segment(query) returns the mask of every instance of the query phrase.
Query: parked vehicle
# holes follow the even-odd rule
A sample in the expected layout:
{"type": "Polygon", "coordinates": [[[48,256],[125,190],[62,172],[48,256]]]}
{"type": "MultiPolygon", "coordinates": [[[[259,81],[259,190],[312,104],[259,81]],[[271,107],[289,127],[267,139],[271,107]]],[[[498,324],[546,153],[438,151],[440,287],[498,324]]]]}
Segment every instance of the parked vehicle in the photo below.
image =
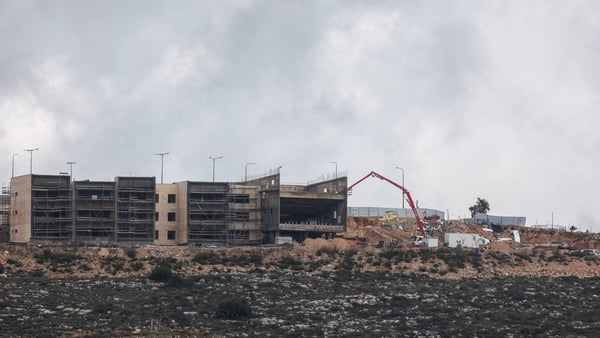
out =
{"type": "Polygon", "coordinates": [[[584,249],[580,251],[583,252],[581,253],[588,255],[600,256],[600,251],[595,249],[584,249]]]}

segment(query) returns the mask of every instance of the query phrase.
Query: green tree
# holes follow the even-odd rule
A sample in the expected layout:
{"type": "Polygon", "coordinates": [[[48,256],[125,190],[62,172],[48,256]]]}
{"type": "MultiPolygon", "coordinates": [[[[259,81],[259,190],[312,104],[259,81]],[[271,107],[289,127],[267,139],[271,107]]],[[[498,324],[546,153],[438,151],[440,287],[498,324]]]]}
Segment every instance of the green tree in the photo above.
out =
{"type": "Polygon", "coordinates": [[[487,213],[490,209],[488,201],[479,197],[478,197],[476,202],[473,206],[469,207],[470,213],[471,211],[471,216],[474,217],[476,213],[480,213],[487,214],[487,213]]]}

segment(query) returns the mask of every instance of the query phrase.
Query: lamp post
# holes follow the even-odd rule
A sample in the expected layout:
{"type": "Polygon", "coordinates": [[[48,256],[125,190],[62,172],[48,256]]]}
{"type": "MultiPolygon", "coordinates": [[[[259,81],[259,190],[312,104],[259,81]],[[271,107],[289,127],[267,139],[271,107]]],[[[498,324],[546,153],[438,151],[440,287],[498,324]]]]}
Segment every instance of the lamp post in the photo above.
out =
{"type": "Polygon", "coordinates": [[[161,184],[163,184],[163,164],[164,156],[170,154],[170,152],[165,152],[163,153],[155,153],[154,155],[160,156],[161,158],[161,184]]]}
{"type": "Polygon", "coordinates": [[[330,162],[333,164],[335,164],[335,176],[336,180],[338,176],[337,165],[338,165],[337,162],[333,161],[330,162]]]}
{"type": "Polygon", "coordinates": [[[39,150],[39,148],[33,148],[29,149],[24,149],[24,151],[30,152],[30,174],[32,174],[32,155],[33,151],[39,150]]]}
{"type": "Polygon", "coordinates": [[[11,178],[14,177],[14,157],[18,155],[17,153],[13,153],[12,156],[12,165],[11,178]]]}
{"type": "Polygon", "coordinates": [[[208,157],[213,161],[212,176],[212,181],[215,182],[215,161],[219,159],[220,159],[224,158],[221,156],[217,156],[219,157],[208,157]]]}
{"type": "MultiPolygon", "coordinates": [[[[402,184],[403,188],[405,188],[404,183],[404,169],[400,167],[396,167],[396,169],[398,169],[402,171],[402,184]]],[[[403,191],[402,207],[404,210],[404,191],[403,191]]]]}
{"type": "Polygon", "coordinates": [[[72,161],[66,162],[70,167],[70,175],[72,182],[73,180],[73,172],[72,167],[73,169],[73,164],[76,164],[76,162],[72,161]]]}
{"type": "Polygon", "coordinates": [[[277,174],[281,173],[280,172],[280,169],[284,166],[278,166],[277,170],[277,174]]]}
{"type": "Polygon", "coordinates": [[[248,167],[250,165],[257,164],[254,162],[249,162],[251,163],[246,163],[245,166],[245,182],[247,181],[247,177],[248,167]]]}

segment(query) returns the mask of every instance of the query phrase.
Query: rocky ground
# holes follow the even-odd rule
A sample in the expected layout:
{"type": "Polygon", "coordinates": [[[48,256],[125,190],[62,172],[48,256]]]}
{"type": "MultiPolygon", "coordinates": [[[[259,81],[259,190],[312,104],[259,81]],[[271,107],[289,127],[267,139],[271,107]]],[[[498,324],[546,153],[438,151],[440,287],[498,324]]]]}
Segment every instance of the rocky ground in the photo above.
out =
{"type": "Polygon", "coordinates": [[[203,274],[186,279],[177,286],[140,279],[85,279],[73,280],[18,277],[0,284],[0,336],[7,336],[235,336],[315,336],[372,337],[493,336],[595,337],[600,329],[600,324],[597,320],[600,310],[598,278],[534,278],[512,277],[484,279],[444,280],[412,275],[408,276],[379,273],[361,273],[342,271],[314,274],[278,273],[257,271],[240,274],[203,274]],[[215,314],[220,302],[227,297],[239,297],[247,301],[253,313],[247,318],[234,320],[218,319],[215,314]]]}
{"type": "MultiPolygon", "coordinates": [[[[522,243],[494,242],[478,254],[471,249],[415,248],[408,245],[409,230],[392,230],[379,227],[370,220],[354,220],[344,236],[330,240],[312,239],[293,246],[207,249],[201,248],[145,246],[133,248],[34,246],[0,245],[0,336],[320,336],[536,336],[577,337],[594,336],[598,332],[600,257],[581,253],[581,248],[598,248],[596,234],[562,233],[521,228],[522,243]],[[233,310],[246,309],[248,313],[237,319],[220,315],[226,300],[244,302],[233,310]],[[163,267],[169,271],[163,283],[148,279],[163,267]]],[[[489,236],[489,232],[463,224],[455,224],[446,231],[480,232],[489,236]]],[[[491,234],[499,238],[505,237],[514,229],[507,229],[507,233],[491,234]]]]}

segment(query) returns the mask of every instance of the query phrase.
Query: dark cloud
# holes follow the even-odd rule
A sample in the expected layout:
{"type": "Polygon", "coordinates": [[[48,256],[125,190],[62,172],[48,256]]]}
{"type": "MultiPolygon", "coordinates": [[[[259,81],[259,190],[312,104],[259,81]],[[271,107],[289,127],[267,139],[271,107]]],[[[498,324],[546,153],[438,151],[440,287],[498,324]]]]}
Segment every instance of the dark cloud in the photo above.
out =
{"type": "MultiPolygon", "coordinates": [[[[0,151],[6,159],[18,151],[16,173],[28,172],[28,156],[22,149],[35,146],[34,171],[53,174],[66,170],[66,161],[78,161],[73,170],[78,178],[109,179],[117,175],[158,175],[160,159],[153,153],[171,151],[165,159],[165,181],[210,179],[212,166],[209,156],[224,156],[217,164],[217,179],[240,180],[247,162],[257,162],[249,168],[251,174],[261,174],[281,165],[285,181],[304,182],[334,170],[333,161],[354,180],[373,169],[400,181],[399,165],[405,169],[407,186],[422,206],[450,211],[452,217],[467,215],[468,208],[478,196],[489,199],[494,214],[527,215],[529,223],[545,223],[553,212],[560,215],[561,223],[600,230],[600,218],[592,214],[599,185],[594,171],[600,139],[597,132],[600,74],[598,63],[599,7],[593,2],[481,3],[469,0],[449,3],[388,1],[368,2],[339,1],[291,2],[272,1],[184,2],[61,1],[57,2],[21,1],[0,3],[0,65],[0,117],[0,151]]],[[[350,205],[399,206],[402,195],[382,182],[365,183],[350,199],[350,205]]],[[[0,167],[7,181],[11,163],[7,159],[0,167]]]]}

